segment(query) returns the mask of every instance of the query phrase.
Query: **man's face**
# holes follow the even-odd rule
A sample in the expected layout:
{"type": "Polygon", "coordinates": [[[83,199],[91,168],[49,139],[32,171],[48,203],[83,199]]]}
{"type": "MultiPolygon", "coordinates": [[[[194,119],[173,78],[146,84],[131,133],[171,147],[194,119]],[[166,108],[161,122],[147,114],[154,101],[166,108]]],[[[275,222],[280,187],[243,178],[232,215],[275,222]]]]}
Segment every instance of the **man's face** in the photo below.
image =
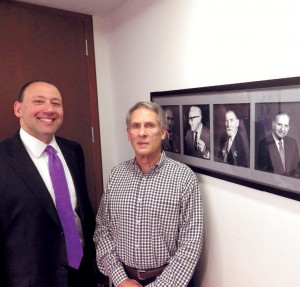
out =
{"type": "Polygon", "coordinates": [[[127,130],[128,138],[130,142],[137,157],[142,157],[146,156],[151,158],[154,157],[159,157],[161,153],[161,141],[165,138],[166,134],[166,127],[161,128],[158,119],[158,115],[153,110],[146,108],[141,107],[134,111],[131,115],[130,122],[130,126],[127,130]]]}
{"type": "Polygon", "coordinates": [[[278,115],[272,123],[272,126],[274,134],[279,140],[285,137],[288,133],[290,126],[289,127],[289,122],[290,120],[288,115],[282,114],[283,115],[278,115]]]}
{"type": "Polygon", "coordinates": [[[191,109],[189,113],[189,123],[191,127],[191,129],[193,132],[196,131],[199,126],[201,122],[202,118],[200,111],[198,110],[191,109]]]}
{"type": "Polygon", "coordinates": [[[236,133],[239,125],[239,121],[236,116],[234,112],[230,111],[228,111],[225,115],[225,122],[226,132],[229,138],[233,137],[236,133]]]}
{"type": "Polygon", "coordinates": [[[62,99],[60,93],[56,87],[50,84],[42,82],[38,82],[32,84],[27,87],[24,93],[23,101],[21,102],[16,101],[14,105],[14,113],[20,120],[20,124],[23,129],[32,136],[48,144],[52,140],[53,136],[63,122],[63,112],[62,99]]]}
{"type": "Polygon", "coordinates": [[[174,120],[173,113],[171,110],[166,110],[165,112],[166,116],[167,130],[170,134],[172,132],[174,124],[174,120]]]}

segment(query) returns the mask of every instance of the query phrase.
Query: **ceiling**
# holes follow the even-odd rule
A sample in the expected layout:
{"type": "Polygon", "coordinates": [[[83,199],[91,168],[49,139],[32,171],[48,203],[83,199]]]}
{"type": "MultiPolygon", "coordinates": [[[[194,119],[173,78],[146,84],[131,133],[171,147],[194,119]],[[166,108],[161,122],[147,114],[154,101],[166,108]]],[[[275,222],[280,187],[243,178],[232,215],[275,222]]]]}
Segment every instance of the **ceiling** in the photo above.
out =
{"type": "Polygon", "coordinates": [[[129,0],[18,0],[19,2],[23,2],[35,4],[65,10],[75,12],[91,15],[97,15],[105,17],[114,10],[129,0]]]}

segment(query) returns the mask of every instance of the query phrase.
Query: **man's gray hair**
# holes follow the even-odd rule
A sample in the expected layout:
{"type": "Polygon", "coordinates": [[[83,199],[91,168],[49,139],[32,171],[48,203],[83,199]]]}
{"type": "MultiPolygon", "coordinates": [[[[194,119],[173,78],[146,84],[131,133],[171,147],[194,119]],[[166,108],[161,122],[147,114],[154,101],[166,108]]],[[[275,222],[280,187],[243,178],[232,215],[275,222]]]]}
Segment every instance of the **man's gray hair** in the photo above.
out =
{"type": "Polygon", "coordinates": [[[200,115],[201,117],[202,115],[202,111],[200,107],[196,106],[191,106],[190,108],[190,112],[193,111],[197,111],[200,115]]]}
{"type": "Polygon", "coordinates": [[[155,112],[158,116],[158,120],[160,127],[161,128],[166,126],[166,120],[165,113],[161,106],[156,103],[153,102],[142,101],[138,102],[133,106],[131,107],[127,113],[126,118],[126,124],[128,129],[130,126],[130,120],[132,113],[136,110],[140,108],[144,108],[149,109],[155,112]]]}

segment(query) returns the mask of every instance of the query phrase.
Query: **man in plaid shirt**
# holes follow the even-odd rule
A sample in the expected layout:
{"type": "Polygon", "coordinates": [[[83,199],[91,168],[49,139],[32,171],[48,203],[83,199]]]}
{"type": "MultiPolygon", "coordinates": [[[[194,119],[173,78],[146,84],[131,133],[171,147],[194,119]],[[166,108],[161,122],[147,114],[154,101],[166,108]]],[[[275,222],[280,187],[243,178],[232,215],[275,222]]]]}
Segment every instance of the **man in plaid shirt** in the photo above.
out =
{"type": "Polygon", "coordinates": [[[135,158],[121,163],[112,170],[96,218],[97,224],[94,239],[96,245],[98,269],[111,278],[114,285],[118,287],[145,286],[157,287],[178,286],[183,287],[188,285],[201,252],[203,233],[203,213],[200,193],[197,178],[190,168],[183,164],[166,157],[165,152],[161,150],[161,144],[166,135],[166,120],[164,112],[160,106],[151,102],[139,102],[130,109],[126,118],[128,138],[135,153],[135,158]]]}

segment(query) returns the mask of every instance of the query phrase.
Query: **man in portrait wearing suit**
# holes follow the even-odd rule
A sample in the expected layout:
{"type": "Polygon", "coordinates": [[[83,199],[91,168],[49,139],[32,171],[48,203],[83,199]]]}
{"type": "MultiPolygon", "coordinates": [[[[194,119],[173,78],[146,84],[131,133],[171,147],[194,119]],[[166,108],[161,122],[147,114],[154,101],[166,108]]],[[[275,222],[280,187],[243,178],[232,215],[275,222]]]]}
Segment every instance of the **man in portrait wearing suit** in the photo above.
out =
{"type": "Polygon", "coordinates": [[[244,140],[239,129],[239,120],[236,115],[236,113],[232,110],[228,110],[225,114],[225,127],[226,131],[221,135],[220,144],[220,149],[219,153],[217,157],[219,161],[232,165],[244,167],[249,167],[247,159],[247,152],[244,144],[244,140]]]}
{"type": "Polygon", "coordinates": [[[205,159],[210,159],[210,132],[208,128],[203,125],[202,120],[202,112],[199,106],[191,106],[189,112],[189,123],[191,128],[187,132],[185,138],[185,154],[188,155],[205,159]]]}
{"type": "Polygon", "coordinates": [[[40,81],[34,81],[23,86],[14,105],[14,112],[20,123],[20,129],[18,133],[0,143],[0,287],[7,287],[28,286],[35,287],[53,287],[66,286],[71,287],[96,286],[94,265],[95,251],[92,239],[95,225],[94,216],[87,192],[83,152],[79,144],[53,135],[63,122],[63,113],[62,98],[57,88],[48,82],[40,81]]]}
{"type": "Polygon", "coordinates": [[[287,113],[281,112],[274,116],[272,123],[272,133],[268,136],[260,141],[258,147],[258,159],[257,169],[263,171],[270,172],[282,175],[291,176],[298,176],[298,173],[296,172],[296,168],[299,158],[299,151],[298,146],[296,140],[288,136],[287,135],[289,131],[290,127],[290,117],[287,113]]]}
{"type": "Polygon", "coordinates": [[[179,137],[174,131],[174,116],[173,112],[170,108],[166,108],[165,111],[167,126],[167,134],[165,138],[164,138],[162,142],[162,146],[163,150],[168,151],[179,153],[180,151],[180,144],[179,137]]]}

